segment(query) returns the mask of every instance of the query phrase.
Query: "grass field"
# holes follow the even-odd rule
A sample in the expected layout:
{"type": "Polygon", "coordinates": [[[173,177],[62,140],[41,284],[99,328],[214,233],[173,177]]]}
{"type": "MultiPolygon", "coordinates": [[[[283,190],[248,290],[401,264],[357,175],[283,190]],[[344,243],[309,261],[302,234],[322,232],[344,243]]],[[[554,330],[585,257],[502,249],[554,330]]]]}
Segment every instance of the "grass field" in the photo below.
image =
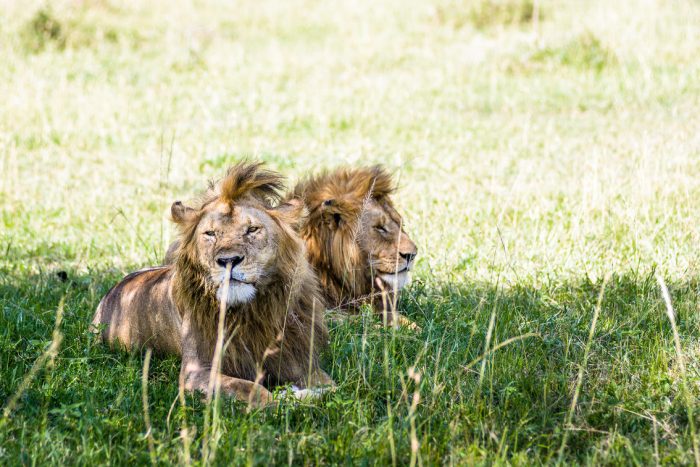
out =
{"type": "Polygon", "coordinates": [[[700,4],[692,0],[577,1],[467,0],[326,2],[307,0],[277,2],[60,0],[49,2],[2,0],[0,4],[0,402],[0,465],[187,463],[180,428],[193,432],[188,460],[200,464],[207,448],[215,464],[473,464],[477,463],[694,464],[700,428],[700,262],[700,4]],[[420,251],[413,283],[401,299],[401,309],[422,326],[422,332],[378,330],[372,315],[331,327],[332,343],[322,359],[340,388],[323,400],[256,412],[224,399],[217,422],[205,431],[206,406],[198,396],[188,395],[184,409],[177,402],[179,361],[153,357],[147,381],[149,433],[142,399],[144,355],[112,353],[88,336],[87,326],[100,297],[127,272],[159,262],[174,232],[166,217],[173,200],[190,198],[231,163],[245,156],[258,158],[295,179],[320,167],[381,162],[393,170],[401,186],[396,198],[420,251]],[[679,337],[679,353],[660,284],[667,283],[679,337]],[[54,332],[58,310],[63,320],[54,332]]]}

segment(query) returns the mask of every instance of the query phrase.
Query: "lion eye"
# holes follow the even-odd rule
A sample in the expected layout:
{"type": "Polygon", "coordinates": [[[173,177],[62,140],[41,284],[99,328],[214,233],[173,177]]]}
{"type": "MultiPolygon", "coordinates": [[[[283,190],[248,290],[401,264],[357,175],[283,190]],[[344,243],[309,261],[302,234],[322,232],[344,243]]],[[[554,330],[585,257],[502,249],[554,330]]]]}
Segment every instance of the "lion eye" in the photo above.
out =
{"type": "Polygon", "coordinates": [[[386,228],[382,225],[378,225],[374,227],[376,228],[375,229],[381,233],[387,233],[387,232],[386,228]]]}
{"type": "Polygon", "coordinates": [[[204,235],[211,237],[214,237],[216,235],[215,231],[211,230],[209,230],[204,232],[204,235]]]}
{"type": "Polygon", "coordinates": [[[257,226],[249,226],[247,230],[247,234],[250,234],[256,232],[261,228],[257,226]]]}

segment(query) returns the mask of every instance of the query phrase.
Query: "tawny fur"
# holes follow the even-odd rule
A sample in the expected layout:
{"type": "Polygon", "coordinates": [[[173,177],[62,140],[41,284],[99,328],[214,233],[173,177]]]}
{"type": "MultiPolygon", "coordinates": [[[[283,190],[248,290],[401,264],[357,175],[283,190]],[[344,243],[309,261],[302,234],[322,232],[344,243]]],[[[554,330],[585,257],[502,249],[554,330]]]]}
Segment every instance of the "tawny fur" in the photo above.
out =
{"type": "Polygon", "coordinates": [[[395,189],[390,173],[379,166],[364,168],[341,168],[302,180],[285,199],[302,199],[309,209],[309,218],[300,233],[306,243],[308,258],[319,276],[327,303],[332,307],[344,309],[353,309],[364,303],[372,303],[378,311],[387,311],[387,304],[396,302],[389,281],[377,281],[377,276],[381,277],[412,266],[417,249],[402,227],[402,219],[394,207],[391,197],[395,189]],[[399,254],[411,255],[408,262],[399,254]],[[386,232],[377,231],[380,226],[386,228],[386,232]],[[382,303],[382,294],[386,300],[382,303]],[[390,296],[382,293],[388,291],[390,296]]]}
{"type": "MultiPolygon", "coordinates": [[[[224,340],[227,344],[221,367],[223,391],[257,404],[268,404],[272,395],[259,382],[268,387],[289,383],[304,388],[333,382],[319,367],[318,354],[328,341],[328,333],[323,321],[324,302],[319,290],[317,277],[306,259],[305,247],[296,230],[305,216],[305,208],[298,203],[278,204],[283,183],[281,175],[260,168],[260,164],[241,163],[232,168],[220,183],[211,185],[193,209],[176,202],[171,210],[180,232],[177,244],[172,253],[173,264],[134,273],[128,276],[108,293],[98,306],[93,322],[95,328],[103,327],[102,339],[129,348],[151,347],[162,353],[181,355],[183,376],[188,389],[206,391],[214,353],[220,304],[216,296],[218,284],[210,278],[215,257],[202,258],[203,250],[199,223],[221,218],[221,243],[230,238],[237,239],[226,246],[227,250],[246,248],[246,257],[263,256],[274,242],[275,250],[269,266],[264,270],[252,301],[230,305],[226,312],[224,340]],[[257,250],[243,241],[249,233],[238,235],[236,229],[246,229],[239,219],[252,219],[240,213],[249,213],[266,221],[265,229],[273,230],[260,240],[266,248],[257,250]]],[[[256,272],[264,261],[251,259],[256,272]]]]}

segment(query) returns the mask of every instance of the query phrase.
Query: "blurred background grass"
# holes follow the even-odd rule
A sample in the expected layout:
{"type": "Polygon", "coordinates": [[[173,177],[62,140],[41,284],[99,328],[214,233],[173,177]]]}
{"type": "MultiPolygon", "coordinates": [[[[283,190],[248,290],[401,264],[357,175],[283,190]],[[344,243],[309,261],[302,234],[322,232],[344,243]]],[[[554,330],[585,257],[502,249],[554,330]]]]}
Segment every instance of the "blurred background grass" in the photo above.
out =
{"type": "MultiPolygon", "coordinates": [[[[3,425],[9,459],[23,451],[28,459],[125,461],[141,455],[96,448],[101,436],[84,437],[89,426],[114,423],[117,439],[136,442],[145,453],[138,402],[126,426],[115,421],[129,406],[116,405],[108,415],[97,412],[53,435],[50,412],[91,399],[95,411],[125,381],[139,383],[140,357],[112,357],[84,336],[86,323],[101,295],[126,271],[158,263],[173,234],[166,215],[173,200],[188,198],[244,155],[261,159],[295,179],[324,165],[384,163],[395,172],[401,186],[396,199],[420,248],[416,279],[402,306],[426,329],[421,336],[408,336],[406,354],[387,351],[386,335],[350,324],[336,329],[328,360],[342,386],[338,397],[341,433],[409,429],[366,406],[401,404],[399,378],[418,355],[452,355],[423,378],[423,388],[444,385],[478,400],[435,392],[435,405],[422,416],[443,418],[445,426],[423,432],[424,460],[550,460],[558,446],[595,298],[604,273],[614,272],[611,301],[601,312],[604,337],[594,343],[591,376],[602,392],[584,385],[585,410],[573,438],[572,460],[652,461],[657,445],[670,462],[690,462],[687,417],[679,399],[673,347],[653,273],[661,273],[670,283],[687,352],[697,357],[698,199],[700,192],[700,4],[691,0],[564,1],[472,0],[322,2],[306,0],[280,2],[56,0],[0,3],[0,276],[3,324],[0,396],[8,397],[49,340],[58,299],[66,294],[66,336],[76,344],[63,351],[66,359],[84,358],[79,369],[67,365],[31,397],[42,402],[3,425]],[[494,393],[519,395],[520,413],[487,396],[460,368],[490,347],[483,341],[494,309],[498,341],[527,332],[542,332],[545,342],[524,344],[489,367],[494,393]],[[95,371],[103,372],[101,396],[52,398],[45,388],[93,383],[95,371]],[[55,458],[46,458],[25,444],[34,437],[54,443],[55,458]],[[364,365],[385,358],[392,369],[367,382],[364,365]],[[658,417],[659,425],[641,417],[619,420],[622,409],[658,417]],[[101,371],[102,358],[121,358],[121,367],[101,371]],[[68,271],[70,282],[56,280],[56,271],[68,271]],[[387,389],[359,391],[360,383],[387,389]]],[[[304,436],[327,447],[290,450],[320,461],[364,458],[409,460],[386,450],[383,434],[369,440],[365,451],[355,452],[317,420],[319,409],[295,409],[304,436]]],[[[241,421],[246,430],[262,422],[261,445],[279,435],[279,419],[241,421]]],[[[176,434],[158,440],[164,460],[176,457],[176,434]]],[[[286,459],[285,452],[251,457],[261,462],[286,459]]],[[[168,395],[154,404],[167,406],[175,380],[163,382],[168,395]]],[[[177,376],[177,364],[166,360],[164,374],[177,376]]],[[[696,368],[692,388],[698,393],[696,368]]]]}

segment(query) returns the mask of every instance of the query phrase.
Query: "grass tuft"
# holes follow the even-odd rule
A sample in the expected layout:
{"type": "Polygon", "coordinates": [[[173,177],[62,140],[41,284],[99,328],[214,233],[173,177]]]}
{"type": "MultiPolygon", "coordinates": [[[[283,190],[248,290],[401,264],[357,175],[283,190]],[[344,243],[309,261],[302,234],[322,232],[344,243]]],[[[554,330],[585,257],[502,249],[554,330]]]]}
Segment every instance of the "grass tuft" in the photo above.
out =
{"type": "Polygon", "coordinates": [[[589,71],[600,72],[609,67],[616,65],[618,60],[614,52],[608,47],[595,35],[588,30],[560,46],[551,47],[547,47],[537,52],[533,55],[532,60],[536,62],[549,62],[557,65],[574,68],[581,71],[589,71]]]}
{"type": "Polygon", "coordinates": [[[39,52],[45,49],[48,45],[52,45],[60,50],[65,47],[66,40],[64,27],[49,9],[40,9],[35,14],[26,24],[22,31],[22,37],[25,48],[29,51],[35,53],[39,52]]]}
{"type": "Polygon", "coordinates": [[[460,29],[468,25],[474,28],[481,30],[497,27],[524,26],[543,19],[543,14],[538,0],[452,0],[436,7],[436,13],[438,22],[456,29],[460,29]]]}
{"type": "Polygon", "coordinates": [[[130,47],[138,47],[144,40],[143,34],[134,28],[125,28],[120,25],[122,20],[119,9],[106,2],[90,2],[70,4],[59,2],[55,8],[40,8],[28,19],[19,32],[20,41],[25,51],[31,54],[35,54],[50,50],[58,53],[67,50],[77,50],[87,48],[97,48],[105,46],[126,45],[130,47]]]}

